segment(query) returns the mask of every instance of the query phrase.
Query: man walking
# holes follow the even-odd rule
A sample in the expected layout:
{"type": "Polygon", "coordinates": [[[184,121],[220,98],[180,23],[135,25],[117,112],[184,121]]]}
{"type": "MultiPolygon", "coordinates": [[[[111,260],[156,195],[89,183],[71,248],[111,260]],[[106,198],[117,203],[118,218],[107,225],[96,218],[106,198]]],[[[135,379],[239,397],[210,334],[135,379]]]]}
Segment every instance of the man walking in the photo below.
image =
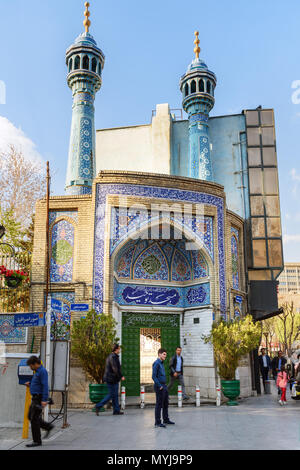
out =
{"type": "Polygon", "coordinates": [[[31,356],[27,361],[27,365],[35,372],[30,383],[28,381],[25,385],[30,387],[30,391],[32,398],[31,405],[29,411],[29,419],[31,422],[31,426],[33,442],[31,444],[27,444],[26,447],[36,447],[42,445],[41,434],[41,428],[47,431],[44,438],[48,437],[50,432],[55,427],[51,424],[46,422],[42,419],[42,411],[44,407],[48,405],[48,375],[47,371],[43,366],[40,359],[35,356],[31,356]]]}
{"type": "Polygon", "coordinates": [[[158,358],[153,364],[153,371],[152,378],[154,382],[154,388],[156,395],[155,418],[155,427],[160,427],[165,428],[167,424],[176,424],[170,420],[168,414],[168,410],[169,398],[168,389],[166,383],[166,378],[164,366],[163,364],[166,358],[167,354],[165,349],[162,348],[158,350],[158,358]],[[161,411],[163,415],[163,424],[161,421],[161,411]]]}
{"type": "Polygon", "coordinates": [[[263,381],[264,393],[266,393],[266,387],[265,383],[268,379],[268,374],[271,366],[271,362],[270,358],[266,353],[266,349],[264,348],[261,349],[261,354],[259,357],[259,363],[260,369],[262,376],[263,381]]]}
{"type": "MultiPolygon", "coordinates": [[[[281,350],[278,351],[278,356],[275,356],[272,361],[271,364],[272,371],[273,377],[276,384],[277,375],[281,370],[281,366],[286,364],[287,360],[283,356],[283,354],[281,350]]],[[[278,394],[281,394],[281,391],[279,387],[278,390],[278,394]]]]}
{"type": "Polygon", "coordinates": [[[170,392],[170,390],[176,380],[178,380],[179,384],[182,386],[183,398],[185,400],[189,400],[189,396],[186,394],[183,373],[183,359],[181,355],[182,349],[181,347],[177,347],[175,355],[171,358],[170,363],[170,381],[168,385],[168,392],[170,392]]]}
{"type": "Polygon", "coordinates": [[[104,377],[104,380],[107,384],[109,391],[108,395],[101,401],[96,404],[96,415],[99,416],[99,412],[102,407],[110,400],[112,400],[113,410],[113,415],[123,415],[124,413],[120,411],[119,400],[118,401],[119,384],[120,380],[124,381],[125,379],[122,373],[119,358],[121,347],[116,343],[113,347],[112,352],[108,357],[106,361],[106,365],[104,377]]]}

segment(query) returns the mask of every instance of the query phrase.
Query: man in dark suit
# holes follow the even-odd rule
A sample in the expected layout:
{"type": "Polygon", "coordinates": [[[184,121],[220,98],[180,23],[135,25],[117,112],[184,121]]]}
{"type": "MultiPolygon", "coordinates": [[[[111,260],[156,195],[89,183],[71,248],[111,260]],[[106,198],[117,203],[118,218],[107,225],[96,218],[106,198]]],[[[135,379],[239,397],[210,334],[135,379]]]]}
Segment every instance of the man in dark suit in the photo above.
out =
{"type": "MultiPolygon", "coordinates": [[[[285,357],[283,357],[283,354],[281,350],[279,351],[278,352],[278,356],[275,356],[272,360],[271,365],[273,377],[276,383],[276,381],[278,372],[282,371],[281,370],[281,366],[286,364],[287,361],[285,357]]],[[[281,391],[279,387],[278,390],[278,394],[281,394],[281,391]]]]}
{"type": "Polygon", "coordinates": [[[264,348],[261,349],[261,354],[259,357],[259,363],[261,374],[262,374],[264,391],[266,394],[266,390],[265,383],[268,379],[268,374],[271,367],[271,362],[270,358],[266,353],[266,349],[264,348]]]}
{"type": "Polygon", "coordinates": [[[176,354],[171,358],[170,363],[170,381],[168,385],[168,390],[169,392],[176,379],[182,387],[183,397],[184,400],[188,400],[189,398],[185,391],[185,387],[183,373],[183,359],[181,355],[181,351],[182,351],[181,347],[177,347],[176,350],[176,354]]]}

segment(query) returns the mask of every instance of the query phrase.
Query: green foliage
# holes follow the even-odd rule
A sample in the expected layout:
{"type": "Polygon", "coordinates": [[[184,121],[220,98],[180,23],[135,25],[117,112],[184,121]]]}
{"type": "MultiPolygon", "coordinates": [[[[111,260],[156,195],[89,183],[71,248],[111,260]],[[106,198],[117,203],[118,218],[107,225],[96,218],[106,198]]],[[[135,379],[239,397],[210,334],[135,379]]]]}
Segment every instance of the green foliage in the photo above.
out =
{"type": "Polygon", "coordinates": [[[210,334],[202,337],[205,343],[211,343],[214,348],[214,353],[220,376],[226,380],[234,380],[236,368],[238,367],[239,360],[245,355],[254,349],[258,347],[261,335],[261,327],[259,323],[254,323],[251,315],[247,315],[244,318],[227,321],[214,322],[210,334]]]}
{"type": "Polygon", "coordinates": [[[75,321],[72,326],[71,338],[72,344],[72,352],[79,360],[82,367],[89,377],[98,384],[103,383],[103,378],[105,370],[106,357],[111,353],[113,344],[119,341],[116,337],[116,322],[111,314],[96,314],[95,310],[91,310],[85,318],[75,321]]]}
{"type": "MultiPolygon", "coordinates": [[[[1,242],[10,244],[15,248],[22,248],[22,242],[26,234],[26,231],[22,229],[21,223],[16,220],[13,209],[9,209],[3,210],[0,205],[0,225],[3,225],[5,228],[5,234],[1,241],[1,242]]],[[[11,249],[7,246],[3,245],[1,248],[1,252],[11,254],[11,249]]]]}

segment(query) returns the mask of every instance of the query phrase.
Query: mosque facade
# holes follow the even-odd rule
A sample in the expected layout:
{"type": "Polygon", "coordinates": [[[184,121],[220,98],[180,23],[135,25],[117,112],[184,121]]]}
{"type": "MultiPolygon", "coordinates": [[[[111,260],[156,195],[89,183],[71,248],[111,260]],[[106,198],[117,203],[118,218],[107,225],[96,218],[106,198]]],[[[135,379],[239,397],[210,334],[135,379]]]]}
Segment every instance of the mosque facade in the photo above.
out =
{"type": "MultiPolygon", "coordinates": [[[[202,397],[215,398],[218,378],[212,346],[203,342],[203,335],[209,333],[214,320],[239,317],[249,312],[258,320],[274,314],[278,310],[276,285],[283,264],[274,114],[273,110],[260,107],[233,115],[210,117],[215,101],[217,77],[200,57],[198,32],[195,33],[195,56],[179,83],[185,117],[180,112],[171,110],[168,104],[158,104],[148,125],[95,130],[94,117],[94,103],[96,94],[101,88],[105,56],[90,33],[89,6],[86,2],[85,32],[80,35],[66,53],[67,81],[73,95],[73,109],[65,195],[51,197],[49,219],[51,296],[63,300],[65,312],[56,320],[59,325],[59,339],[68,339],[70,324],[81,315],[70,311],[71,302],[88,303],[99,315],[111,312],[117,321],[117,333],[123,347],[121,360],[128,395],[139,395],[140,385],[148,386],[151,382],[151,365],[160,346],[165,347],[170,357],[178,345],[182,346],[185,363],[185,379],[188,393],[194,393],[195,386],[199,384],[202,397]]],[[[46,294],[42,286],[46,279],[46,203],[43,199],[36,206],[31,299],[32,311],[42,311],[46,294]]],[[[87,399],[87,382],[74,360],[71,364],[71,403],[84,403],[87,399]]],[[[253,358],[246,357],[238,369],[242,396],[249,396],[255,387],[253,376],[254,367],[253,358]]],[[[27,339],[30,344],[32,331],[27,339]]]]}

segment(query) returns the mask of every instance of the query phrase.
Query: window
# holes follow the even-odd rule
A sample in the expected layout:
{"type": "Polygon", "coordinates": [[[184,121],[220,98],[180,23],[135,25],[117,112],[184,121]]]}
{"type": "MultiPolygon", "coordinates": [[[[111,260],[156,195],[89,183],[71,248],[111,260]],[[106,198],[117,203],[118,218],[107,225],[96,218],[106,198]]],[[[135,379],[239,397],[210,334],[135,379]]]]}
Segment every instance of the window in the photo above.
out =
{"type": "Polygon", "coordinates": [[[195,80],[192,80],[191,85],[191,93],[195,93],[196,91],[196,84],[195,80]]]}
{"type": "Polygon", "coordinates": [[[97,62],[96,58],[93,58],[92,61],[92,71],[95,72],[96,72],[97,68],[97,62]]]}
{"type": "Polygon", "coordinates": [[[201,79],[199,82],[199,90],[200,92],[204,92],[204,81],[201,79]]]}
{"type": "Polygon", "coordinates": [[[71,58],[69,61],[69,72],[71,72],[73,63],[73,59],[71,58]]]}
{"type": "Polygon", "coordinates": [[[80,68],[80,56],[76,56],[75,60],[74,69],[76,70],[80,68]]]}
{"type": "Polygon", "coordinates": [[[87,55],[86,54],[83,58],[82,64],[82,68],[86,70],[89,70],[89,59],[87,55]]]}
{"type": "Polygon", "coordinates": [[[185,92],[184,93],[185,97],[188,96],[189,92],[189,88],[188,83],[186,83],[185,88],[185,92]]]}
{"type": "Polygon", "coordinates": [[[211,85],[210,81],[207,81],[207,93],[209,93],[210,95],[211,91],[211,85]]]}
{"type": "Polygon", "coordinates": [[[98,70],[98,74],[101,75],[101,64],[99,61],[98,70]]]}

